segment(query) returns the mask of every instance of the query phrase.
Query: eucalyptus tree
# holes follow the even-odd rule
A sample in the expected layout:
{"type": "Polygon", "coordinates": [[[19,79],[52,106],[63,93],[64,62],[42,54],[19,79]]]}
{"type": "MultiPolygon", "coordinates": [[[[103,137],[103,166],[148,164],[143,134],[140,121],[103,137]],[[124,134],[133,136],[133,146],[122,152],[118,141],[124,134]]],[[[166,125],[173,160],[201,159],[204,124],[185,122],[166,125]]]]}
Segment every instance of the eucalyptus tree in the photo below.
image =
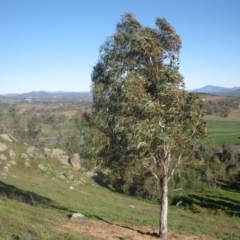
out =
{"type": "Polygon", "coordinates": [[[202,111],[203,105],[201,100],[196,94],[185,92],[184,87],[184,81],[182,76],[179,72],[179,54],[181,47],[181,38],[164,18],[156,18],[156,28],[144,27],[138,22],[132,14],[126,13],[116,27],[116,32],[106,40],[100,49],[100,57],[93,69],[92,76],[93,109],[91,117],[87,116],[93,128],[92,142],[95,150],[95,154],[105,167],[110,168],[114,174],[122,174],[126,168],[133,165],[151,172],[159,187],[160,204],[159,229],[159,238],[166,238],[168,229],[167,223],[168,205],[168,183],[178,166],[186,161],[191,161],[191,157],[196,149],[200,146],[203,139],[207,134],[205,124],[202,119],[202,111]]]}

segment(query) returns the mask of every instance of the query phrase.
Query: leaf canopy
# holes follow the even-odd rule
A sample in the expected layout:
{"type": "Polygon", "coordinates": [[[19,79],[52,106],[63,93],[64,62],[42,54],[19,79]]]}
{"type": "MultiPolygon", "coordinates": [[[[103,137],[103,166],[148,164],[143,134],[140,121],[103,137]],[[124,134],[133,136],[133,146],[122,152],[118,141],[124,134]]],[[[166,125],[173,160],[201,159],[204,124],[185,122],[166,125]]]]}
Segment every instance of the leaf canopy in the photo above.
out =
{"type": "Polygon", "coordinates": [[[181,38],[164,18],[156,18],[156,28],[144,27],[138,22],[132,14],[126,13],[117,25],[115,34],[107,39],[100,49],[100,57],[98,63],[94,66],[92,74],[93,109],[91,124],[95,129],[93,139],[96,149],[96,154],[103,162],[107,166],[118,171],[123,170],[135,160],[142,161],[158,156],[158,159],[164,159],[165,147],[168,146],[172,159],[176,161],[179,154],[186,155],[191,151],[199,146],[202,140],[206,135],[206,127],[202,119],[202,101],[196,94],[185,92],[183,77],[179,72],[179,54],[181,47],[181,38]]]}

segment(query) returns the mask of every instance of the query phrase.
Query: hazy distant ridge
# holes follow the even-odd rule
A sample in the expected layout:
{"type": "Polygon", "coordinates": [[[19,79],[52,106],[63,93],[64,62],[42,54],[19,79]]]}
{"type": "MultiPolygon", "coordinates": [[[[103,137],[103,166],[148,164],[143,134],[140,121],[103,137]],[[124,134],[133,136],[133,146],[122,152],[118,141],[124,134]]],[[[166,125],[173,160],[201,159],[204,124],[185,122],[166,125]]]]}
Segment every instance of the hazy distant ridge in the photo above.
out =
{"type": "Polygon", "coordinates": [[[0,95],[0,100],[5,101],[10,101],[17,102],[21,101],[36,102],[40,102],[44,101],[45,102],[53,102],[72,101],[90,101],[92,100],[92,96],[91,92],[74,92],[58,91],[54,92],[46,91],[32,91],[30,92],[21,94],[17,94],[9,93],[11,94],[0,95]]]}
{"type": "MultiPolygon", "coordinates": [[[[90,101],[92,100],[92,93],[90,92],[85,91],[79,92],[57,91],[46,91],[42,90],[40,91],[32,91],[27,93],[19,94],[10,93],[8,94],[0,95],[0,100],[5,101],[22,101],[31,99],[35,101],[52,101],[54,98],[54,101],[81,101],[85,100],[90,101]]],[[[237,87],[227,88],[219,86],[208,85],[201,88],[190,90],[189,89],[190,92],[205,93],[218,95],[235,96],[240,96],[240,87],[237,87]]]]}
{"type": "Polygon", "coordinates": [[[192,92],[205,93],[221,95],[240,96],[240,87],[236,87],[228,88],[218,86],[208,85],[201,88],[190,90],[192,92]]]}

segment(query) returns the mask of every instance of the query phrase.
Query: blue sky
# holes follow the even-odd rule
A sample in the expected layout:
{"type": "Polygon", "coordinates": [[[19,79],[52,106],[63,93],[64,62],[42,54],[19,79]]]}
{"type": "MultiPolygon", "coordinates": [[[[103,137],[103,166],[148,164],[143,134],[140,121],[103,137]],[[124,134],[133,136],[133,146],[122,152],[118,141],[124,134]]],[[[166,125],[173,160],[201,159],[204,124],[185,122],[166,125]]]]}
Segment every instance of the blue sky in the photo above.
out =
{"type": "Polygon", "coordinates": [[[155,17],[164,17],[175,29],[182,39],[182,48],[180,56],[180,71],[184,77],[187,89],[195,89],[209,84],[218,86],[229,87],[240,86],[240,0],[234,0],[110,0],[0,0],[0,94],[13,93],[21,93],[40,90],[53,91],[90,91],[92,68],[98,60],[99,48],[106,38],[114,33],[116,24],[125,12],[133,13],[143,26],[155,27],[155,17]]]}

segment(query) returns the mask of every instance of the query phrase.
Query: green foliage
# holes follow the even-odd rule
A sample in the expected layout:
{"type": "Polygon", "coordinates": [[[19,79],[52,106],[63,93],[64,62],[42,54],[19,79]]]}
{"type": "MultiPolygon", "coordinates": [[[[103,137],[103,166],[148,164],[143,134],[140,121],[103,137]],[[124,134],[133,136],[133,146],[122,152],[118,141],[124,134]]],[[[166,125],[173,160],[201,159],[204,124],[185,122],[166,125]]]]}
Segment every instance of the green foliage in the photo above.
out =
{"type": "Polygon", "coordinates": [[[36,114],[34,114],[31,119],[28,120],[27,128],[28,126],[28,131],[27,133],[29,138],[34,140],[38,140],[42,131],[41,125],[36,114]]]}
{"type": "Polygon", "coordinates": [[[192,207],[191,205],[190,210],[194,213],[196,213],[207,214],[208,212],[209,211],[205,208],[201,207],[200,206],[196,204],[192,204],[192,207]]]}
{"type": "Polygon", "coordinates": [[[128,12],[117,25],[116,33],[103,44],[100,51],[100,59],[94,68],[92,74],[93,110],[92,114],[88,114],[87,120],[93,128],[91,134],[92,146],[95,157],[106,167],[111,169],[111,174],[124,183],[128,185],[128,192],[132,192],[131,181],[144,187],[144,179],[150,175],[156,179],[155,183],[159,184],[160,179],[164,176],[170,177],[182,160],[190,160],[194,150],[200,146],[203,138],[207,135],[205,124],[202,120],[202,112],[203,104],[201,100],[196,94],[188,93],[184,90],[183,78],[178,71],[181,42],[180,38],[175,31],[165,19],[156,18],[156,29],[144,27],[128,12]],[[134,177],[128,177],[130,168],[134,177]]]}
{"type": "Polygon", "coordinates": [[[205,214],[212,215],[223,216],[227,216],[227,214],[224,210],[220,209],[215,209],[217,210],[210,209],[206,207],[203,207],[197,204],[193,203],[190,207],[189,209],[194,213],[205,214]]]}
{"type": "Polygon", "coordinates": [[[66,137],[65,144],[65,148],[67,152],[68,157],[69,156],[71,156],[75,153],[79,153],[80,149],[80,144],[79,137],[75,134],[73,135],[72,135],[67,138],[66,137]]]}
{"type": "Polygon", "coordinates": [[[6,127],[4,121],[4,117],[6,113],[6,109],[8,109],[8,104],[6,103],[0,103],[0,133],[2,133],[6,132],[6,127]]]}
{"type": "Polygon", "coordinates": [[[17,138],[24,138],[25,136],[25,131],[23,125],[21,123],[21,116],[18,112],[17,106],[15,105],[10,105],[8,109],[8,113],[10,116],[12,121],[10,123],[8,129],[5,129],[12,134],[17,138]]]}
{"type": "Polygon", "coordinates": [[[60,131],[60,127],[57,115],[53,114],[52,114],[48,117],[47,122],[47,123],[51,126],[53,131],[58,131],[56,132],[60,131]]]}

